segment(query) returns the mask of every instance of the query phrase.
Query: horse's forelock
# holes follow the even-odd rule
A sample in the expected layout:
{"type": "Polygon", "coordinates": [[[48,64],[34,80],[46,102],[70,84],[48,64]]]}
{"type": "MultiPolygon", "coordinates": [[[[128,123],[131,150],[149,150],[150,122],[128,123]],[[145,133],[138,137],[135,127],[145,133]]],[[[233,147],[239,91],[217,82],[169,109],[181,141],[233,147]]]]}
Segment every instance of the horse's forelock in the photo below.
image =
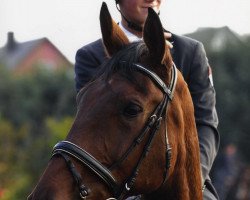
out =
{"type": "Polygon", "coordinates": [[[115,54],[101,65],[99,70],[95,75],[91,81],[83,88],[80,90],[76,98],[77,103],[78,107],[82,98],[82,96],[89,87],[91,85],[98,79],[100,78],[100,77],[106,81],[109,80],[112,75],[113,74],[117,72],[132,82],[137,83],[137,82],[132,72],[133,70],[133,63],[138,63],[142,62],[144,58],[149,52],[147,46],[142,42],[136,42],[130,44],[126,47],[115,54]],[[124,61],[126,62],[121,62],[124,61]]]}
{"type": "Polygon", "coordinates": [[[112,74],[116,72],[118,72],[122,74],[128,78],[132,75],[132,64],[135,63],[139,63],[143,61],[144,56],[148,54],[148,50],[146,46],[143,42],[135,42],[137,43],[132,43],[120,51],[118,52],[108,60],[102,64],[100,70],[97,74],[95,78],[95,79],[99,77],[104,75],[105,79],[109,79],[112,74]]]}

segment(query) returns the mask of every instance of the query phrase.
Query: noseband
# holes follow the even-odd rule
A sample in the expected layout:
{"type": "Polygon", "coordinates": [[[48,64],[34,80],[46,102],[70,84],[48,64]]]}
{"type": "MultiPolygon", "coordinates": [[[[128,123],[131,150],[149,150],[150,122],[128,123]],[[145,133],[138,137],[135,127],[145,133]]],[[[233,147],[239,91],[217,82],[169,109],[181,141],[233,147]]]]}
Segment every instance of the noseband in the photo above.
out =
{"type": "MultiPolygon", "coordinates": [[[[133,142],[127,150],[121,157],[118,161],[108,168],[103,165],[96,159],[86,151],[73,143],[66,141],[62,141],[56,144],[53,149],[52,156],[59,155],[63,157],[73,177],[76,182],[79,189],[80,197],[85,200],[89,193],[89,189],[82,183],[82,179],[80,174],[78,173],[69,157],[73,157],[82,163],[83,165],[87,167],[106,183],[112,192],[115,198],[109,198],[109,200],[120,200],[124,198],[128,193],[134,185],[142,162],[147,155],[151,147],[152,142],[156,134],[160,127],[163,116],[166,112],[169,100],[172,100],[175,87],[177,80],[177,71],[176,67],[174,63],[171,71],[171,81],[169,87],[162,81],[158,75],[139,64],[133,63],[133,69],[145,75],[150,78],[163,93],[163,98],[147,121],[147,122],[142,130],[139,135],[135,138],[133,142]],[[148,132],[149,136],[138,161],[137,162],[130,177],[128,177],[124,183],[120,185],[113,176],[111,172],[113,169],[120,165],[143,139],[148,132]]],[[[166,171],[164,181],[165,182],[168,170],[170,166],[171,156],[171,148],[168,139],[167,129],[166,131],[165,137],[166,143],[166,171]]],[[[126,64],[126,61],[121,61],[120,64],[126,64]]]]}

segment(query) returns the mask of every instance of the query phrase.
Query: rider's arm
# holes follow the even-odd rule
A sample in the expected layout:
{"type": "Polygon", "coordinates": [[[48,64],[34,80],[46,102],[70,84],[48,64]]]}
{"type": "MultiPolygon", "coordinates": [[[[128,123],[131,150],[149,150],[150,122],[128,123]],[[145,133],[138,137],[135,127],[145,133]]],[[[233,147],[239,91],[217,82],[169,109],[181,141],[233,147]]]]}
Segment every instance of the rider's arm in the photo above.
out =
{"type": "Polygon", "coordinates": [[[216,101],[215,96],[215,90],[213,86],[212,82],[209,76],[210,71],[208,62],[203,45],[198,42],[195,49],[193,59],[191,63],[189,81],[188,85],[191,93],[194,105],[195,111],[195,116],[198,133],[199,139],[201,157],[202,173],[203,180],[205,180],[209,175],[212,165],[217,153],[219,146],[219,135],[217,130],[218,122],[217,111],[216,113],[215,105],[216,101]]]}

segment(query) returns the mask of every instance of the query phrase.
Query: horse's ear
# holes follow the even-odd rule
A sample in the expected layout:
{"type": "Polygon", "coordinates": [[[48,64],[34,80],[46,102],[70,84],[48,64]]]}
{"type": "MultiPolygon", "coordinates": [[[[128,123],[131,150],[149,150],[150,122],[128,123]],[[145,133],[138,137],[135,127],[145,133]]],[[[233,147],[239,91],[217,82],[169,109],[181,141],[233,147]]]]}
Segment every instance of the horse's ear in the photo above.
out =
{"type": "Polygon", "coordinates": [[[108,56],[111,56],[120,50],[126,45],[129,44],[129,41],[124,32],[120,29],[119,25],[112,19],[110,14],[106,3],[104,2],[103,1],[100,13],[100,21],[101,29],[102,33],[103,43],[106,49],[108,56]]]}
{"type": "Polygon", "coordinates": [[[158,63],[159,63],[163,64],[165,57],[165,51],[167,47],[166,46],[166,42],[165,40],[163,28],[159,17],[157,13],[151,8],[148,8],[148,16],[145,23],[144,28],[143,37],[144,41],[147,46],[149,50],[150,56],[158,63]]]}

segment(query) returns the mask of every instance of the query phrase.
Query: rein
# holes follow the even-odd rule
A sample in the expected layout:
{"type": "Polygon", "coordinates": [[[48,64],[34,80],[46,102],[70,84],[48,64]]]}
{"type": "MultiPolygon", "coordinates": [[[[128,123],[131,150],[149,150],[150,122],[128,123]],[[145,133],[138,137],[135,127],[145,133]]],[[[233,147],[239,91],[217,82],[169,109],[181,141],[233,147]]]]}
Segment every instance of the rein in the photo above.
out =
{"type": "MultiPolygon", "coordinates": [[[[171,81],[169,87],[162,81],[158,75],[139,64],[135,63],[131,65],[133,65],[135,71],[137,71],[149,77],[164,94],[162,101],[158,105],[150,117],[142,130],[124,154],[120,157],[118,161],[108,168],[103,165],[96,159],[86,151],[80,147],[68,141],[62,141],[56,144],[53,149],[52,156],[59,155],[63,157],[70,171],[78,186],[81,199],[86,199],[89,194],[89,190],[82,182],[81,176],[76,170],[73,164],[69,158],[69,156],[73,157],[79,161],[85,166],[87,167],[99,177],[102,179],[105,184],[109,187],[113,194],[115,198],[107,198],[110,200],[120,200],[124,198],[132,188],[136,181],[137,175],[138,177],[140,167],[142,162],[147,155],[151,147],[152,142],[156,134],[160,127],[164,113],[166,113],[167,108],[169,101],[173,99],[173,95],[175,87],[177,80],[177,69],[174,63],[172,68],[171,75],[171,81]],[[119,166],[143,139],[147,133],[150,134],[148,139],[143,149],[143,151],[133,170],[132,174],[126,179],[125,183],[120,185],[113,176],[111,172],[115,167],[119,166]]],[[[171,148],[169,143],[167,129],[166,132],[165,137],[166,145],[166,171],[163,184],[167,178],[167,173],[170,166],[171,156],[171,148]]],[[[125,61],[121,61],[120,64],[125,64],[125,61]]]]}

